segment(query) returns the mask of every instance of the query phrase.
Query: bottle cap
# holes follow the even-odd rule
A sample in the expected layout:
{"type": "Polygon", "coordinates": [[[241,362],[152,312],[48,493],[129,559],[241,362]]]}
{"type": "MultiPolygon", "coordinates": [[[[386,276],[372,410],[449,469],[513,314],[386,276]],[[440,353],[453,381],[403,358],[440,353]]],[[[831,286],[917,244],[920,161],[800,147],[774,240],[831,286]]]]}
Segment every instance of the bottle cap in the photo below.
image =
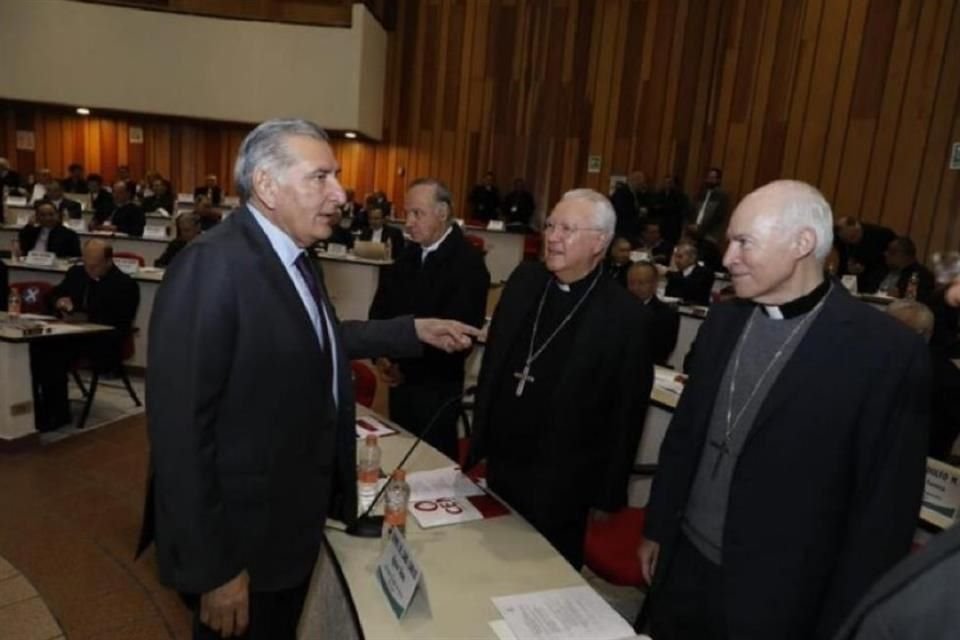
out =
{"type": "Polygon", "coordinates": [[[370,434],[365,437],[365,441],[366,445],[370,446],[374,446],[378,444],[378,439],[376,435],[375,435],[370,434]]]}
{"type": "Polygon", "coordinates": [[[405,470],[401,468],[394,471],[392,477],[394,480],[405,481],[406,474],[405,470]]]}

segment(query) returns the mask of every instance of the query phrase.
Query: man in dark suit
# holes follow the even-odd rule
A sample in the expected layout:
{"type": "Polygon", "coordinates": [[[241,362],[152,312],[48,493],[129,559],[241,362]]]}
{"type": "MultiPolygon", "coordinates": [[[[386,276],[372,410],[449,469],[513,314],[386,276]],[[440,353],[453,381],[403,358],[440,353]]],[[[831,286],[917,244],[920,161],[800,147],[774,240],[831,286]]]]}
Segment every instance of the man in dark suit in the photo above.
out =
{"type": "MultiPolygon", "coordinates": [[[[436,179],[422,178],[412,182],[405,196],[406,230],[411,240],[392,266],[381,270],[381,279],[369,313],[371,318],[386,318],[409,314],[418,317],[443,317],[455,319],[478,328],[483,327],[490,278],[483,255],[467,242],[459,226],[453,220],[452,197],[448,189],[436,179]]],[[[425,349],[423,356],[416,359],[393,360],[381,357],[376,363],[381,374],[390,385],[390,417],[415,434],[421,434],[433,418],[437,422],[425,437],[428,442],[455,461],[458,457],[457,421],[460,414],[460,403],[452,401],[463,392],[466,354],[450,354],[434,349],[425,349]]]]}
{"type": "Polygon", "coordinates": [[[535,208],[534,197],[527,188],[525,181],[521,178],[516,178],[513,184],[513,190],[504,197],[503,206],[503,211],[508,228],[520,231],[529,231],[535,208]]]}
{"type": "Polygon", "coordinates": [[[113,186],[113,196],[115,208],[107,219],[103,220],[99,219],[97,213],[91,221],[90,226],[91,230],[115,231],[134,236],[142,236],[146,221],[145,212],[131,200],[126,183],[118,180],[113,186]]]}
{"type": "Polygon", "coordinates": [[[91,173],[87,177],[88,190],[91,200],[90,207],[94,213],[94,217],[104,220],[110,216],[115,207],[112,193],[103,186],[103,178],[98,174],[91,173]]]}
{"type": "Polygon", "coordinates": [[[143,198],[142,207],[144,212],[150,213],[161,210],[172,216],[175,212],[175,199],[170,187],[170,182],[159,176],[151,181],[151,194],[143,198]]]}
{"type": "Polygon", "coordinates": [[[671,267],[666,273],[665,296],[679,298],[686,303],[698,305],[709,305],[715,276],[713,272],[698,263],[698,249],[693,245],[682,241],[674,251],[671,267]]]}
{"type": "Polygon", "coordinates": [[[147,386],[147,411],[153,473],[142,542],[155,538],[161,582],[179,591],[194,612],[194,638],[244,637],[256,640],[293,640],[328,514],[349,522],[356,517],[355,413],[349,358],[416,356],[422,341],[449,350],[466,348],[476,331],[452,321],[405,318],[376,322],[338,322],[318,270],[304,250],[331,234],[332,216],[345,197],[337,178],[339,168],[324,130],[303,120],[274,120],[260,124],[242,141],[235,169],[237,189],[244,204],[219,225],[189,245],[167,271],[157,295],[152,318],[147,386]]]}
{"type": "Polygon", "coordinates": [[[72,219],[82,219],[82,205],[78,202],[64,197],[62,185],[58,181],[52,180],[46,188],[46,194],[43,199],[52,203],[57,210],[72,219]]]}
{"type": "Polygon", "coordinates": [[[633,249],[630,241],[624,237],[616,237],[610,244],[607,258],[605,262],[604,269],[607,275],[622,286],[626,288],[627,284],[627,274],[628,270],[631,265],[631,253],[633,249]]]}
{"type": "Polygon", "coordinates": [[[702,236],[715,242],[719,242],[723,238],[730,213],[729,195],[721,188],[722,170],[717,167],[713,167],[708,170],[704,184],[694,205],[689,211],[690,218],[689,222],[694,225],[702,236]]]}
{"type": "Polygon", "coordinates": [[[34,250],[51,252],[62,258],[79,257],[81,253],[79,236],[71,229],[62,225],[62,214],[51,201],[41,200],[34,204],[35,222],[27,225],[18,232],[18,239],[21,251],[24,255],[34,250]]]}
{"type": "Polygon", "coordinates": [[[689,379],[660,450],[640,554],[642,573],[652,584],[647,603],[652,636],[659,639],[768,638],[787,640],[830,637],[873,581],[908,552],[916,523],[924,479],[929,402],[929,365],[924,342],[892,319],[856,299],[824,277],[823,265],[832,245],[832,213],[820,192],[805,183],[783,180],[765,186],[744,198],[731,219],[725,260],[739,299],[713,306],[698,334],[689,379]]]}
{"type": "Polygon", "coordinates": [[[71,322],[88,322],[112,326],[116,331],[104,334],[95,334],[81,341],[42,340],[31,343],[31,365],[34,381],[37,430],[56,429],[71,420],[67,391],[67,375],[69,364],[78,357],[88,358],[100,372],[112,372],[120,365],[123,341],[130,333],[139,303],[140,295],[137,283],[114,265],[112,247],[103,240],[89,240],[83,247],[83,263],[69,268],[61,283],[52,289],[48,296],[51,312],[71,322]]]}
{"type": "Polygon", "coordinates": [[[0,157],[0,191],[5,189],[8,193],[16,195],[21,193],[22,186],[21,179],[18,173],[10,168],[9,162],[6,158],[0,157]]]}
{"type": "Polygon", "coordinates": [[[489,486],[533,525],[573,567],[579,570],[583,562],[584,536],[589,517],[601,518],[626,506],[628,479],[636,454],[653,377],[648,338],[648,314],[643,305],[604,273],[603,260],[615,232],[616,216],[608,198],[587,188],[566,192],[545,222],[546,261],[524,261],[510,275],[491,323],[476,395],[476,411],[468,467],[485,458],[489,486]]]}
{"type": "Polygon", "coordinates": [[[935,284],[934,274],[917,260],[915,243],[908,237],[900,236],[890,242],[884,256],[887,268],[886,272],[878,287],[879,291],[896,298],[911,298],[926,304],[931,301],[935,284]]]}
{"type": "Polygon", "coordinates": [[[68,166],[68,176],[62,180],[61,184],[64,192],[68,193],[83,194],[89,193],[89,189],[83,166],[77,163],[74,163],[68,166]]]}
{"type": "Polygon", "coordinates": [[[663,238],[661,231],[661,224],[657,221],[648,219],[642,226],[640,242],[636,250],[648,253],[650,262],[666,266],[670,264],[673,254],[673,245],[663,238]]]}
{"type": "Polygon", "coordinates": [[[488,172],[484,175],[482,183],[475,185],[471,191],[468,198],[471,210],[471,219],[480,222],[485,222],[498,219],[500,215],[500,207],[501,201],[499,191],[495,182],[495,176],[493,172],[488,172]]]}
{"type": "Polygon", "coordinates": [[[639,233],[641,222],[648,216],[653,205],[654,195],[648,186],[646,176],[643,171],[634,171],[629,174],[626,182],[618,182],[611,196],[611,201],[617,216],[616,235],[627,237],[631,242],[635,242],[639,233]]]}
{"type": "MultiPolygon", "coordinates": [[[[215,206],[219,206],[222,199],[222,193],[221,189],[218,185],[218,180],[216,174],[211,174],[206,176],[204,185],[197,187],[194,191],[194,201],[201,197],[205,197],[215,206]]],[[[174,213],[171,209],[170,213],[174,213]]]]}
{"type": "Polygon", "coordinates": [[[361,231],[360,240],[384,243],[390,246],[389,256],[395,260],[403,251],[405,244],[403,233],[399,228],[385,224],[384,210],[378,205],[374,205],[366,211],[369,226],[361,231]]]}
{"type": "Polygon", "coordinates": [[[837,275],[857,275],[858,290],[862,292],[876,292],[886,272],[885,252],[891,243],[897,236],[891,229],[879,225],[861,222],[856,218],[845,216],[838,219],[835,230],[839,264],[837,275]]]}
{"type": "Polygon", "coordinates": [[[642,302],[651,313],[650,330],[648,337],[653,359],[656,364],[665,365],[676,346],[679,330],[680,318],[677,309],[665,303],[656,296],[659,274],[655,264],[648,262],[633,263],[627,273],[627,289],[642,302]]]}

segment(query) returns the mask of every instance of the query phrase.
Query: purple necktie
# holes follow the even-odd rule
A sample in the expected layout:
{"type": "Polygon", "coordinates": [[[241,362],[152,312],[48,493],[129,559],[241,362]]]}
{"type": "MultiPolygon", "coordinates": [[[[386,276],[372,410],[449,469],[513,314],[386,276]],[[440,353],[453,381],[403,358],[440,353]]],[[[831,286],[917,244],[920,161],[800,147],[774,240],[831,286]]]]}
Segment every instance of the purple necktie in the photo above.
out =
{"type": "MultiPolygon", "coordinates": [[[[333,369],[332,365],[333,351],[333,343],[327,329],[325,299],[307,253],[303,251],[295,261],[295,265],[316,303],[319,314],[321,338],[321,351],[323,355],[323,370],[329,380],[333,383],[333,369]]],[[[331,385],[331,393],[333,388],[331,385]]]]}

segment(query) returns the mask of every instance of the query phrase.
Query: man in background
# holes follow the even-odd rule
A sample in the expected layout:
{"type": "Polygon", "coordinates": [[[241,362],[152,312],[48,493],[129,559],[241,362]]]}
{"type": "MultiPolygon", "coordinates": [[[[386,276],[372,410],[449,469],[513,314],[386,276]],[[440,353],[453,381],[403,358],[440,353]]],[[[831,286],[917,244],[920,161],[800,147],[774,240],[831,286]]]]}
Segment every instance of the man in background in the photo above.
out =
{"type": "Polygon", "coordinates": [[[715,276],[713,272],[698,263],[698,249],[693,245],[682,241],[674,251],[670,269],[666,271],[666,296],[678,298],[685,303],[697,305],[709,305],[715,276]]]}
{"type": "Polygon", "coordinates": [[[703,186],[691,212],[692,218],[689,222],[694,225],[702,236],[717,243],[723,238],[729,217],[729,195],[721,188],[722,170],[718,167],[713,167],[708,170],[703,186]]]}
{"type": "Polygon", "coordinates": [[[861,222],[856,218],[845,216],[838,219],[836,225],[836,245],[839,256],[839,266],[838,275],[857,275],[858,291],[865,292],[876,292],[886,271],[885,253],[896,235],[891,229],[879,225],[861,222]]]}
{"type": "Polygon", "coordinates": [[[500,194],[495,182],[495,176],[493,172],[487,172],[484,176],[482,182],[473,188],[468,199],[471,209],[472,219],[483,222],[498,219],[500,215],[500,194]]]}
{"type": "Polygon", "coordinates": [[[208,174],[205,179],[204,185],[197,187],[194,192],[194,200],[203,197],[207,198],[213,206],[220,206],[222,199],[222,190],[218,184],[218,180],[216,174],[208,174]]]}
{"type": "Polygon", "coordinates": [[[657,296],[659,273],[655,265],[649,262],[644,261],[632,264],[627,273],[627,289],[643,303],[650,313],[648,340],[654,364],[665,365],[676,346],[679,330],[680,319],[677,309],[660,300],[657,296]]]}
{"type": "Polygon", "coordinates": [[[26,254],[32,251],[45,251],[50,252],[61,258],[72,258],[81,256],[80,240],[76,232],[62,224],[63,220],[61,213],[51,201],[41,200],[34,204],[34,215],[35,221],[22,228],[18,233],[18,237],[21,253],[26,254]]]}
{"type": "Polygon", "coordinates": [[[360,234],[360,240],[387,244],[390,248],[389,257],[395,259],[402,253],[405,243],[402,231],[398,228],[385,224],[384,210],[377,204],[366,211],[369,224],[360,234]]]}

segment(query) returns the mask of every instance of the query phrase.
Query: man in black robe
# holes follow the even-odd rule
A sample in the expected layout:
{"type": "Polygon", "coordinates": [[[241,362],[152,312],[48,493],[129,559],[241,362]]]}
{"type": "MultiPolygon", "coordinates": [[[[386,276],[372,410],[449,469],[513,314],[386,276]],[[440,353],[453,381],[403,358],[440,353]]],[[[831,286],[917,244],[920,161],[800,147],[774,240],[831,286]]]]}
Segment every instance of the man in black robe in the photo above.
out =
{"type": "Polygon", "coordinates": [[[658,298],[657,293],[659,273],[654,263],[643,261],[630,265],[627,274],[627,289],[642,302],[650,312],[651,319],[648,337],[654,362],[660,365],[666,365],[667,361],[674,350],[678,339],[680,320],[678,310],[673,306],[667,304],[658,298]]]}
{"type": "Polygon", "coordinates": [[[486,458],[489,486],[527,520],[577,569],[582,565],[584,535],[590,510],[613,512],[626,505],[628,479],[640,439],[653,374],[647,337],[648,316],[641,303],[603,273],[603,259],[615,230],[615,214],[607,198],[595,191],[580,189],[567,193],[553,210],[545,225],[546,262],[522,262],[508,281],[491,324],[477,390],[473,440],[468,467],[486,458]]]}
{"type": "Polygon", "coordinates": [[[634,171],[629,174],[626,182],[618,182],[611,196],[611,201],[616,213],[616,233],[626,237],[634,242],[640,230],[640,224],[649,214],[654,200],[653,195],[648,186],[646,177],[643,171],[634,171]]]}
{"type": "Polygon", "coordinates": [[[652,585],[645,603],[657,640],[752,638],[787,640],[830,637],[873,581],[908,552],[916,525],[924,479],[930,380],[926,347],[918,336],[824,278],[823,265],[832,243],[832,212],[819,191],[802,182],[784,180],[772,183],[745,197],[730,220],[725,260],[739,299],[714,305],[699,331],[689,378],[661,447],[639,555],[644,576],[652,585]]]}
{"type": "Polygon", "coordinates": [[[494,172],[487,172],[484,176],[482,183],[475,185],[470,194],[468,200],[470,205],[472,218],[477,221],[482,222],[498,219],[500,215],[500,194],[495,182],[494,172]]]}
{"type": "Polygon", "coordinates": [[[895,232],[884,226],[862,222],[852,217],[846,216],[838,219],[835,230],[837,251],[839,258],[838,276],[849,275],[857,275],[858,290],[862,292],[873,292],[877,290],[887,269],[885,253],[890,244],[896,237],[895,232]]]}
{"type": "Polygon", "coordinates": [[[712,289],[715,277],[714,273],[698,262],[698,249],[691,244],[681,243],[674,251],[670,270],[665,273],[666,283],[665,296],[681,299],[685,303],[705,306],[710,304],[712,289]]]}
{"type": "Polygon", "coordinates": [[[503,210],[508,228],[520,231],[529,231],[535,208],[535,202],[533,196],[527,188],[525,182],[522,178],[516,178],[514,182],[512,191],[505,196],[503,203],[503,210]]]}

